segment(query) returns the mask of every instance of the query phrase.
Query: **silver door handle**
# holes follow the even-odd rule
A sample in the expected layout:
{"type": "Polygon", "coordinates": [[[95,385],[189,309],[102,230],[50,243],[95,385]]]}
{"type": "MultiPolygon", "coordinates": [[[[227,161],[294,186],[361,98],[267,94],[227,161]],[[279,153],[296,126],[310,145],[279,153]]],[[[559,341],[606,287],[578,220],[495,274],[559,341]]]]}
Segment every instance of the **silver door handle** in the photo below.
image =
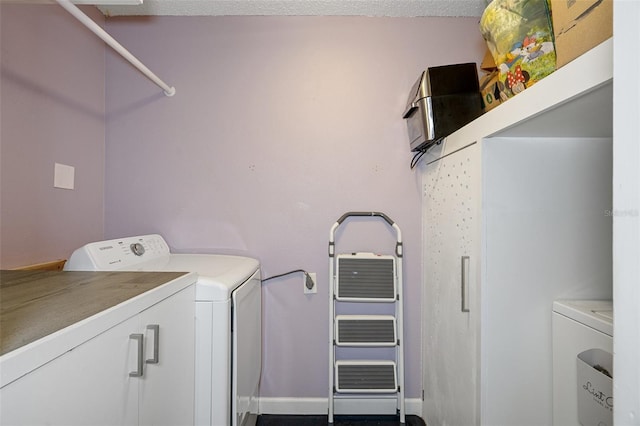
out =
{"type": "Polygon", "coordinates": [[[153,347],[153,358],[144,360],[148,364],[159,364],[159,324],[152,324],[146,326],[147,330],[152,330],[154,334],[153,347]]]}
{"type": "Polygon", "coordinates": [[[463,312],[470,312],[468,303],[469,281],[469,270],[470,256],[462,256],[461,259],[461,310],[463,312]]]}
{"type": "Polygon", "coordinates": [[[144,338],[143,334],[130,334],[129,338],[136,341],[137,345],[137,355],[136,370],[129,373],[129,377],[143,377],[143,338],[144,338]]]}

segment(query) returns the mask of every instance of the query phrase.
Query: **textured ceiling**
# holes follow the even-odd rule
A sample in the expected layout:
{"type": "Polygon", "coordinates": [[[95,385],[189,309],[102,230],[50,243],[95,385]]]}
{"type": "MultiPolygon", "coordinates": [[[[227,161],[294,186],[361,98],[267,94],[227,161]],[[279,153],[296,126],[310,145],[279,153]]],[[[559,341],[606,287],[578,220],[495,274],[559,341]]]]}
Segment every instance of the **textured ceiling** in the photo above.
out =
{"type": "Polygon", "coordinates": [[[479,17],[486,5],[487,0],[144,0],[144,4],[137,6],[100,6],[101,11],[108,16],[135,15],[205,16],[212,15],[289,15],[312,16],[316,15],[325,16],[390,16],[394,17],[435,16],[479,17]]]}

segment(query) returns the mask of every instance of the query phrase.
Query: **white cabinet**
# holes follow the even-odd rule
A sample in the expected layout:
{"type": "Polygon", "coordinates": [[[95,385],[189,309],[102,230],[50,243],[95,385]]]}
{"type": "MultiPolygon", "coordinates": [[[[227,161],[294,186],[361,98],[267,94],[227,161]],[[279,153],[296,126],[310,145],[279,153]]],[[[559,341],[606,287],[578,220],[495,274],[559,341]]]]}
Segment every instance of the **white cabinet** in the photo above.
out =
{"type": "Polygon", "coordinates": [[[134,347],[129,341],[129,333],[139,330],[137,318],[132,318],[101,334],[4,387],[0,391],[2,409],[0,420],[3,425],[40,425],[44,424],[61,425],[99,425],[103,424],[124,425],[136,424],[137,418],[137,388],[131,386],[128,376],[130,370],[134,365],[134,347]]]}
{"type": "Polygon", "coordinates": [[[477,423],[477,347],[479,312],[477,307],[469,304],[478,300],[475,294],[477,280],[470,275],[478,258],[479,248],[476,227],[479,197],[478,179],[480,162],[478,143],[473,144],[427,166],[424,175],[425,270],[424,303],[424,352],[426,356],[424,366],[425,413],[428,424],[472,425],[477,423]]]}
{"type": "Polygon", "coordinates": [[[0,394],[2,409],[0,423],[4,425],[163,425],[193,425],[194,377],[194,312],[195,286],[191,285],[130,318],[99,334],[2,388],[0,394]],[[129,374],[138,370],[138,342],[131,335],[142,335],[142,376],[135,377],[129,374]],[[158,364],[144,362],[152,358],[156,335],[158,345],[158,364]],[[159,334],[148,327],[158,325],[159,334]]]}
{"type": "Polygon", "coordinates": [[[428,153],[421,168],[423,187],[423,241],[424,271],[423,294],[423,388],[425,392],[422,416],[428,424],[485,425],[539,425],[552,423],[552,385],[551,316],[553,300],[565,298],[610,298],[612,294],[612,124],[611,41],[607,42],[455,133],[428,153]]]}

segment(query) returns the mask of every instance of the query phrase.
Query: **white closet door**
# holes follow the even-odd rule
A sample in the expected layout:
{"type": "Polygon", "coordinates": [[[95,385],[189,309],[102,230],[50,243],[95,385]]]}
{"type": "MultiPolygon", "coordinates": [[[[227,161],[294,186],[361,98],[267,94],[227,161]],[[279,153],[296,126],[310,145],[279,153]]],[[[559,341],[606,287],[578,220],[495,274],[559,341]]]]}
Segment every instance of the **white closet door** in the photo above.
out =
{"type": "Polygon", "coordinates": [[[479,263],[478,232],[477,228],[480,196],[480,168],[479,145],[474,144],[426,166],[423,182],[424,193],[423,197],[423,225],[425,242],[424,263],[426,280],[423,284],[423,384],[424,392],[423,417],[428,424],[473,425],[478,423],[479,414],[478,373],[478,332],[479,308],[477,288],[479,263]]]}

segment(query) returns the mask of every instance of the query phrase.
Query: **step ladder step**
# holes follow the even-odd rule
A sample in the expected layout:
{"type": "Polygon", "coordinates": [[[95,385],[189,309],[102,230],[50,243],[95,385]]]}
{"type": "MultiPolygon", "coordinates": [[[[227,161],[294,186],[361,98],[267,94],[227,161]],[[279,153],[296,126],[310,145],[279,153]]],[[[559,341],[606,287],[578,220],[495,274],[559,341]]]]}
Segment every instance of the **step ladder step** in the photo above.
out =
{"type": "Polygon", "coordinates": [[[336,315],[335,332],[336,346],[361,346],[370,347],[393,346],[397,344],[395,317],[390,315],[336,315]]]}
{"type": "Polygon", "coordinates": [[[369,302],[394,302],[397,298],[395,272],[395,256],[374,255],[370,253],[338,254],[336,261],[337,266],[336,285],[336,299],[340,301],[369,302]]]}
{"type": "Polygon", "coordinates": [[[363,361],[341,360],[335,362],[335,380],[336,392],[341,393],[393,393],[398,392],[396,368],[396,363],[393,361],[363,361]]]}

